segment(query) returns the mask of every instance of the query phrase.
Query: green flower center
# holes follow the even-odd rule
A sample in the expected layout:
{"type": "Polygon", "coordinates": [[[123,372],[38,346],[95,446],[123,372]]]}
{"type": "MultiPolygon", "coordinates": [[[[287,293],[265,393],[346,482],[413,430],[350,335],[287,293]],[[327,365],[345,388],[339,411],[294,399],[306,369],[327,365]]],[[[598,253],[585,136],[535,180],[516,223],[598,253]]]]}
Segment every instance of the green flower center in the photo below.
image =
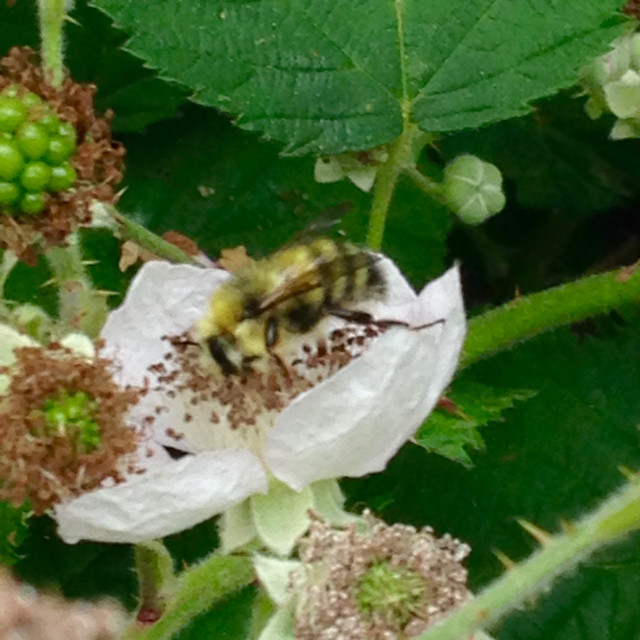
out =
{"type": "Polygon", "coordinates": [[[428,586],[421,575],[410,569],[402,567],[394,567],[385,561],[375,565],[372,565],[362,577],[356,589],[356,601],[363,615],[368,618],[375,619],[382,619],[388,624],[400,630],[422,611],[428,598],[428,586]]]}
{"type": "Polygon", "coordinates": [[[75,443],[80,453],[90,453],[99,447],[101,443],[100,427],[96,418],[98,410],[98,401],[86,392],[70,392],[64,389],[54,397],[48,398],[42,406],[42,412],[45,422],[45,432],[47,436],[67,438],[75,443]]]}

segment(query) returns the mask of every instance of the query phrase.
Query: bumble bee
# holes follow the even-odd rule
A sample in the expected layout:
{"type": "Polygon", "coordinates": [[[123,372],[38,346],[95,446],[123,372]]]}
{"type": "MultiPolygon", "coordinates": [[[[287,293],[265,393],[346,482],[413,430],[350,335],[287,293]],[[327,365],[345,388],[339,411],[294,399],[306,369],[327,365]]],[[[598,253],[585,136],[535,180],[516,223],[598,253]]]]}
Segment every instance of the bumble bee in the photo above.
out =
{"type": "MultiPolygon", "coordinates": [[[[357,323],[364,324],[375,322],[369,313],[350,308],[354,304],[382,297],[385,292],[386,282],[379,263],[379,256],[349,243],[339,243],[327,238],[318,238],[308,243],[292,245],[260,260],[251,262],[215,291],[210,301],[208,312],[196,327],[201,342],[225,375],[245,375],[254,370],[254,365],[263,366],[270,356],[286,345],[287,338],[311,332],[326,316],[333,316],[357,323]]],[[[387,324],[405,324],[391,321],[387,324]]]]}

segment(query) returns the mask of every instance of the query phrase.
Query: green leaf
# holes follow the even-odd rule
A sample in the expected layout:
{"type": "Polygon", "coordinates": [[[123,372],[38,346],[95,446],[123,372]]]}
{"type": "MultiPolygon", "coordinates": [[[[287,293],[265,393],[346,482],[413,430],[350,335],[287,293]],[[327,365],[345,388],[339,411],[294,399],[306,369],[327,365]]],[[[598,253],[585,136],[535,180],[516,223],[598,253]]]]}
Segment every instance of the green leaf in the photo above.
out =
{"type": "Polygon", "coordinates": [[[23,544],[20,553],[21,559],[14,567],[14,572],[22,579],[37,587],[55,588],[67,597],[84,599],[108,595],[119,599],[126,607],[133,609],[136,605],[136,578],[133,569],[133,549],[127,545],[111,545],[91,543],[81,543],[74,545],[67,545],[58,538],[52,521],[47,517],[32,518],[30,529],[30,534],[23,544]]]}
{"type": "Polygon", "coordinates": [[[10,504],[4,502],[0,502],[0,565],[10,566],[17,562],[19,558],[21,544],[25,539],[28,533],[29,509],[25,507],[15,507],[10,504]]]}
{"type": "Polygon", "coordinates": [[[100,12],[87,6],[86,0],[77,3],[72,15],[74,22],[67,24],[67,62],[76,81],[96,83],[99,88],[96,98],[96,108],[100,113],[109,108],[116,113],[111,127],[116,131],[141,131],[150,123],[174,117],[177,113],[179,105],[187,99],[187,92],[156,77],[152,71],[144,67],[140,61],[120,49],[124,37],[110,25],[110,21],[100,12]]]}
{"type": "Polygon", "coordinates": [[[33,266],[28,266],[24,262],[20,262],[13,268],[6,281],[4,293],[6,299],[20,303],[30,303],[40,306],[48,313],[54,317],[57,313],[58,306],[57,289],[51,283],[52,274],[46,261],[42,256],[38,256],[37,263],[33,266]]]}
{"type": "Polygon", "coordinates": [[[230,596],[219,603],[209,611],[197,617],[185,628],[179,634],[180,640],[201,640],[205,638],[220,640],[244,640],[247,636],[251,623],[251,609],[257,590],[253,587],[248,587],[230,596]]]}
{"type": "MultiPolygon", "coordinates": [[[[128,149],[126,183],[127,189],[119,204],[119,208],[157,233],[174,230],[196,239],[203,250],[213,257],[223,248],[244,245],[251,255],[263,255],[292,240],[309,234],[308,228],[323,214],[340,222],[339,226],[353,242],[363,242],[368,222],[369,197],[347,181],[327,185],[315,183],[313,175],[314,159],[279,158],[276,144],[256,144],[255,138],[232,127],[226,120],[210,111],[195,106],[184,111],[183,119],[150,127],[147,136],[130,135],[124,138],[128,149]]],[[[385,240],[385,250],[399,265],[408,278],[418,287],[442,272],[445,262],[447,233],[450,227],[450,217],[444,207],[432,205],[409,180],[402,180],[394,197],[394,211],[389,220],[385,240]]]]}
{"type": "MultiPolygon", "coordinates": [[[[503,571],[493,552],[497,548],[517,562],[535,549],[535,543],[514,521],[518,516],[550,531],[559,530],[559,519],[575,519],[624,483],[619,468],[640,469],[640,405],[637,400],[640,377],[640,326],[637,322],[599,332],[599,337],[575,335],[565,328],[546,334],[501,355],[473,366],[464,374],[467,379],[496,388],[525,388],[539,390],[536,396],[511,408],[501,421],[484,432],[487,450],[473,454],[474,468],[468,469],[409,445],[403,449],[384,473],[366,479],[342,483],[351,503],[360,505],[386,495],[388,501],[380,513],[386,520],[433,526],[440,533],[448,532],[472,545],[469,563],[471,589],[475,590],[503,571]]],[[[547,598],[507,620],[504,630],[498,634],[501,640],[531,640],[542,638],[575,640],[593,637],[630,638],[629,629],[637,630],[638,609],[628,603],[640,600],[637,566],[640,561],[640,535],[595,556],[574,575],[557,584],[547,598]],[[591,622],[594,630],[607,629],[607,634],[591,632],[591,622]]]]}
{"type": "Polygon", "coordinates": [[[170,552],[175,561],[176,567],[182,568],[205,558],[218,546],[218,533],[215,518],[204,521],[192,528],[173,535],[166,538],[162,541],[170,552]]]}
{"type": "Polygon", "coordinates": [[[599,638],[615,640],[631,640],[637,637],[637,632],[640,627],[640,611],[637,606],[639,593],[637,576],[640,565],[640,534],[635,534],[627,540],[593,555],[579,572],[563,580],[533,608],[514,613],[504,623],[499,636],[501,640],[537,640],[541,638],[552,640],[589,640],[599,638]]]}
{"type": "Polygon", "coordinates": [[[12,3],[2,2],[0,5],[0,23],[3,27],[0,31],[0,57],[4,56],[12,46],[28,45],[34,47],[38,44],[38,34],[35,10],[35,3],[23,2],[18,2],[12,3]]]}
{"type": "Polygon", "coordinates": [[[452,389],[447,395],[447,399],[453,405],[437,408],[420,428],[415,437],[416,442],[427,450],[468,466],[471,465],[471,459],[465,450],[465,446],[478,450],[484,449],[484,442],[478,428],[500,419],[505,411],[520,402],[535,396],[535,392],[525,389],[493,388],[464,378],[455,381],[452,389]]]}
{"type": "MultiPolygon", "coordinates": [[[[187,92],[158,78],[137,59],[120,49],[124,36],[112,27],[109,20],[97,10],[87,6],[86,0],[78,0],[71,14],[72,18],[66,25],[66,39],[65,63],[69,68],[75,81],[83,83],[90,82],[98,85],[99,89],[96,99],[96,108],[100,113],[109,108],[116,111],[112,126],[115,131],[140,131],[150,123],[175,116],[179,105],[186,100],[187,92]]],[[[37,18],[35,11],[36,3],[24,2],[0,3],[0,23],[4,27],[0,32],[0,55],[4,55],[11,46],[29,46],[37,50],[39,44],[37,18]]]]}
{"type": "Polygon", "coordinates": [[[195,101],[231,113],[240,126],[285,143],[285,153],[336,153],[350,149],[368,149],[398,137],[405,119],[413,119],[426,131],[445,131],[476,126],[526,113],[530,101],[574,83],[576,71],[588,59],[600,53],[622,31],[616,13],[622,3],[618,0],[591,0],[579,3],[534,3],[504,0],[409,2],[402,0],[314,0],[270,0],[219,2],[204,0],[158,2],[117,0],[94,0],[94,5],[103,10],[131,36],[126,47],[165,76],[193,89],[195,101]]]}

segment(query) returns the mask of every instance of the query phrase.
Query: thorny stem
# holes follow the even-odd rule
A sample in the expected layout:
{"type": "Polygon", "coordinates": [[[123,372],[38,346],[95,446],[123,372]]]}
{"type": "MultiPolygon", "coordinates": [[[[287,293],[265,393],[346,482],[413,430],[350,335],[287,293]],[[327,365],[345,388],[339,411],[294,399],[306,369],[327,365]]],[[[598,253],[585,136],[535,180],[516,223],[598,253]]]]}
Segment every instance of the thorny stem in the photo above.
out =
{"type": "Polygon", "coordinates": [[[148,230],[143,226],[129,219],[115,210],[115,208],[110,207],[109,212],[117,224],[119,233],[121,237],[128,239],[159,257],[177,263],[183,263],[192,264],[196,262],[193,258],[184,252],[177,246],[167,241],[148,230]]]}
{"type": "Polygon", "coordinates": [[[129,625],[123,636],[123,640],[169,640],[198,615],[208,610],[217,602],[248,585],[254,580],[254,574],[250,558],[231,556],[220,556],[214,554],[201,563],[184,571],[178,579],[175,597],[166,603],[164,613],[156,623],[151,625],[143,625],[135,621],[129,625]]]}
{"type": "Polygon", "coordinates": [[[66,0],[38,0],[38,5],[41,41],[41,53],[46,81],[54,87],[60,87],[64,78],[63,55],[63,26],[67,10],[71,8],[73,3],[66,0]]]}
{"type": "Polygon", "coordinates": [[[565,532],[546,539],[539,550],[495,581],[468,603],[425,634],[419,636],[417,640],[457,640],[468,637],[481,627],[489,626],[503,615],[544,591],[554,579],[570,570],[600,547],[615,541],[640,527],[640,481],[636,477],[618,493],[604,500],[598,508],[578,522],[565,525],[565,532]]]}
{"type": "Polygon", "coordinates": [[[81,330],[91,337],[97,337],[106,319],[108,312],[105,292],[95,290],[87,273],[83,262],[77,234],[71,234],[68,239],[68,245],[63,247],[51,247],[46,251],[45,255],[54,276],[55,283],[58,287],[59,303],[59,313],[61,321],[69,330],[81,330]]]}
{"type": "Polygon", "coordinates": [[[165,603],[174,578],[173,573],[173,559],[162,543],[156,540],[137,544],[134,549],[136,573],[138,578],[139,608],[154,611],[160,617],[164,611],[165,603]]]}
{"type": "Polygon", "coordinates": [[[377,251],[381,249],[387,216],[389,208],[399,175],[411,161],[413,150],[412,140],[418,128],[406,122],[401,134],[390,147],[388,160],[380,168],[376,178],[372,208],[370,213],[367,243],[372,250],[377,251]]]}
{"type": "Polygon", "coordinates": [[[531,338],[545,331],[581,320],[599,313],[605,313],[633,302],[640,300],[640,273],[635,265],[585,278],[534,294],[518,298],[469,321],[469,331],[463,354],[461,367],[468,366],[485,357],[508,348],[517,342],[531,338]]]}

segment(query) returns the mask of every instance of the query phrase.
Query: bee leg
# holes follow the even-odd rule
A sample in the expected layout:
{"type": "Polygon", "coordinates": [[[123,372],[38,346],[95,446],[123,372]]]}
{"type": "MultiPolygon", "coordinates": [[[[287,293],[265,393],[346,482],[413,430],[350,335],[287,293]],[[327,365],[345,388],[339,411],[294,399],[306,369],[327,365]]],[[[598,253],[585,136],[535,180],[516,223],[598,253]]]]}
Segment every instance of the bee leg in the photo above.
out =
{"type": "Polygon", "coordinates": [[[286,363],[280,355],[273,351],[269,353],[281,371],[284,377],[290,380],[293,376],[293,370],[291,366],[286,363]]]}
{"type": "Polygon", "coordinates": [[[419,330],[431,327],[436,325],[445,323],[445,319],[440,319],[418,326],[410,326],[407,322],[389,319],[377,319],[367,312],[336,307],[332,307],[328,309],[329,314],[338,317],[355,324],[371,325],[383,328],[395,326],[402,326],[412,330],[419,330]]]}
{"type": "Polygon", "coordinates": [[[372,315],[367,312],[336,307],[329,307],[327,310],[330,315],[337,317],[356,324],[371,325],[371,324],[388,326],[393,325],[408,326],[406,322],[389,320],[387,321],[378,321],[374,319],[372,315]]]}

